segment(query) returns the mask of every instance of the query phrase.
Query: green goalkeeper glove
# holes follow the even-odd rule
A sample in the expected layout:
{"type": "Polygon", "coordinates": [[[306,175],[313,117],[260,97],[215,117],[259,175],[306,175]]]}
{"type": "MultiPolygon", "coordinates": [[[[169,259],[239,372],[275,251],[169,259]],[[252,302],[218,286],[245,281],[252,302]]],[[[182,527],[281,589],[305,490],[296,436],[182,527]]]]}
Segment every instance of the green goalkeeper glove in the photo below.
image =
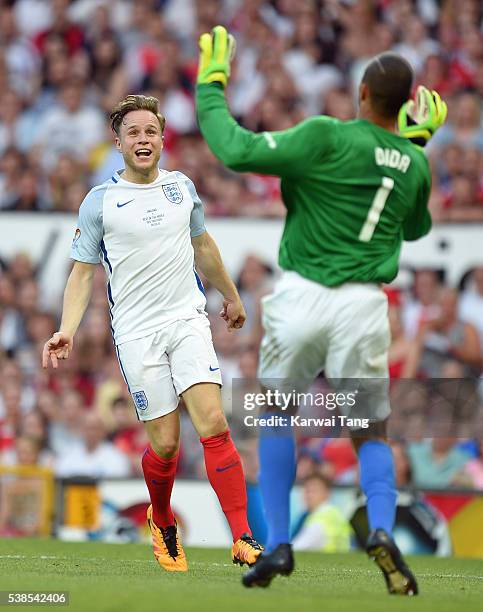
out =
{"type": "Polygon", "coordinates": [[[230,63],[234,56],[235,52],[235,39],[223,26],[219,25],[213,28],[212,33],[205,33],[201,35],[199,40],[200,54],[197,80],[197,84],[206,84],[214,82],[220,82],[224,88],[226,87],[230,73],[230,63]]]}
{"type": "Polygon", "coordinates": [[[409,139],[415,144],[424,147],[434,134],[445,121],[447,114],[447,106],[436,91],[430,91],[423,86],[418,86],[416,93],[416,99],[407,101],[401,108],[398,115],[398,126],[400,135],[409,139]]]}

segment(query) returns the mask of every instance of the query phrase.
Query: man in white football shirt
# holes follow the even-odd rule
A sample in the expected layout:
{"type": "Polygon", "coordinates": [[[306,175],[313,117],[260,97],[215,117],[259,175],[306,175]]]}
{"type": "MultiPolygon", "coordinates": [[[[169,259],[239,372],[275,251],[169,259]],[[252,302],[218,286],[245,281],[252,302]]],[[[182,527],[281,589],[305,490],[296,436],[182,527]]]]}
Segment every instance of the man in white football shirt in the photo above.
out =
{"type": "Polygon", "coordinates": [[[205,295],[194,264],[224,297],[222,315],[230,330],[242,327],[246,316],[239,295],[222,262],[217,246],[205,229],[202,204],[191,181],[183,173],[158,169],[163,142],[164,118],[159,112],[157,98],[130,94],[110,114],[117,147],[123,155],[125,169],[89,192],[80,206],[78,226],[70,255],[76,261],[66,284],[61,327],[44,346],[43,366],[48,368],[49,358],[56,369],[59,359],[67,359],[73,348],[73,339],[89,301],[95,264],[102,262],[108,278],[107,290],[113,335],[121,370],[134,401],[139,419],[145,423],[150,443],[142,458],[143,471],[151,499],[148,514],[155,556],[162,567],[169,571],[187,571],[187,562],[177,532],[175,519],[169,505],[177,466],[180,426],[177,406],[182,397],[203,445],[207,473],[231,528],[233,539],[232,558],[235,563],[253,565],[262,548],[252,539],[246,516],[246,493],[243,471],[222,410],[220,394],[221,375],[205,310],[205,295]]]}

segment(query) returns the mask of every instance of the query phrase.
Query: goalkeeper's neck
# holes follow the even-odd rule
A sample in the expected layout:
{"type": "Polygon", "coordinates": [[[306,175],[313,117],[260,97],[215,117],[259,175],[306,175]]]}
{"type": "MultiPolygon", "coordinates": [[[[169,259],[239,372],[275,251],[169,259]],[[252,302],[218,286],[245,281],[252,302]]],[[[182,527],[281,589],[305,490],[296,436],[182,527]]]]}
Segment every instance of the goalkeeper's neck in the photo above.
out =
{"type": "Polygon", "coordinates": [[[391,118],[384,117],[376,113],[370,108],[363,108],[359,107],[358,118],[364,119],[390,132],[394,133],[398,133],[397,121],[397,117],[391,118]]]}

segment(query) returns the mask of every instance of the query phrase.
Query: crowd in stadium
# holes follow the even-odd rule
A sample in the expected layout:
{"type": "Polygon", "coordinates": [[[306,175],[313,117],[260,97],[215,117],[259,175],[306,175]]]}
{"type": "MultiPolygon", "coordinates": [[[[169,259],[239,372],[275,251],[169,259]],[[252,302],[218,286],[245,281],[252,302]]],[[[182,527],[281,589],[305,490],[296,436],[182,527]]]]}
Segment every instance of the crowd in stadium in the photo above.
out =
{"type": "MultiPolygon", "coordinates": [[[[55,373],[40,369],[42,343],[58,328],[58,314],[42,311],[34,268],[27,255],[18,255],[3,269],[0,280],[0,460],[5,463],[36,464],[53,467],[58,476],[124,476],[141,474],[140,456],[147,442],[143,426],[137,421],[131,399],[120,372],[110,333],[104,274],[100,266],[97,271],[91,303],[75,341],[75,350],[55,373]]],[[[410,291],[388,288],[392,342],[389,354],[392,381],[403,378],[434,379],[458,379],[478,376],[482,368],[483,324],[483,266],[469,276],[460,294],[444,285],[437,271],[421,269],[417,271],[410,291]]],[[[398,449],[398,459],[406,465],[403,483],[427,487],[459,486],[483,489],[483,452],[476,431],[464,427],[475,421],[473,414],[461,423],[462,429],[434,430],[434,442],[419,440],[405,420],[398,449]]],[[[238,286],[248,314],[247,325],[234,335],[227,332],[225,323],[218,315],[221,306],[219,295],[208,287],[207,296],[214,341],[226,385],[225,406],[228,412],[232,409],[230,379],[255,379],[257,369],[257,354],[261,336],[260,299],[273,286],[274,274],[264,262],[252,255],[246,258],[238,279],[238,286]]],[[[311,470],[320,471],[340,483],[357,483],[357,463],[348,438],[326,439],[320,437],[301,441],[300,479],[311,470]]],[[[179,473],[186,476],[202,476],[204,472],[202,448],[186,413],[182,411],[182,446],[179,473]]],[[[256,477],[253,441],[245,430],[236,432],[249,479],[256,477]]],[[[233,405],[233,421],[240,421],[243,408],[233,405]]]]}
{"type": "MultiPolygon", "coordinates": [[[[433,171],[432,211],[435,221],[483,220],[483,73],[482,6],[478,0],[287,1],[235,0],[73,0],[0,0],[0,210],[5,211],[76,211],[86,192],[122,166],[106,118],[113,105],[129,92],[145,92],[159,97],[167,122],[162,167],[182,170],[193,180],[204,203],[208,223],[211,216],[283,216],[277,178],[233,174],[218,164],[197,132],[193,98],[198,35],[223,21],[236,36],[238,51],[229,92],[231,108],[244,126],[257,131],[284,129],[315,113],[326,113],[345,120],[355,116],[356,84],[369,57],[390,48],[403,54],[413,64],[417,82],[438,90],[449,104],[449,119],[427,148],[433,171]]],[[[90,306],[75,341],[75,350],[54,375],[39,367],[42,343],[57,329],[59,312],[44,311],[34,264],[25,253],[0,262],[0,462],[51,466],[57,475],[126,476],[141,474],[140,456],[147,442],[118,367],[110,332],[104,272],[98,267],[90,306]]],[[[436,270],[418,270],[410,291],[388,290],[392,339],[390,365],[392,378],[460,378],[480,375],[483,359],[483,269],[475,269],[459,292],[448,287],[436,270]]],[[[483,450],[481,441],[452,432],[429,441],[403,440],[394,446],[403,484],[431,487],[465,486],[483,489],[483,450]]],[[[215,344],[225,379],[256,376],[258,346],[261,338],[260,299],[274,284],[274,272],[256,256],[247,256],[237,282],[249,317],[242,331],[229,335],[218,314],[220,304],[215,292],[208,288],[208,305],[215,344]]],[[[340,483],[357,482],[357,464],[348,439],[318,439],[303,442],[299,464],[300,479],[315,470],[340,483]]],[[[203,475],[202,451],[188,418],[184,419],[180,475],[203,475]]],[[[248,477],[257,473],[249,440],[241,449],[248,477]]]]}
{"type": "Polygon", "coordinates": [[[449,119],[428,148],[433,170],[432,212],[435,219],[463,221],[483,219],[483,127],[482,120],[483,70],[482,9],[479,0],[348,0],[271,0],[139,0],[132,2],[125,0],[1,0],[0,5],[0,210],[75,211],[91,186],[107,179],[121,165],[106,118],[114,105],[128,93],[149,93],[158,97],[167,120],[163,166],[184,171],[195,182],[209,216],[283,216],[277,181],[270,177],[238,176],[224,170],[210,153],[197,131],[193,95],[196,71],[198,35],[220,22],[226,23],[237,39],[237,56],[228,94],[233,112],[244,126],[257,131],[285,129],[313,114],[323,113],[347,120],[356,114],[357,84],[369,57],[389,49],[403,54],[414,67],[416,82],[438,90],[448,103],[449,119]]]}

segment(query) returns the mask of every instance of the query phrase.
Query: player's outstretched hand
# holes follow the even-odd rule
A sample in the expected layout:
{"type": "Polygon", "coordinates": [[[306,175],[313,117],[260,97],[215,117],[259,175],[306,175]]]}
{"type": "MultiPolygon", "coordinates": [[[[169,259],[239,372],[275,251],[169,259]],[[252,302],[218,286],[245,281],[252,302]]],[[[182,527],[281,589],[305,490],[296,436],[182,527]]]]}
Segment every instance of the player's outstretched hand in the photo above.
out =
{"type": "Polygon", "coordinates": [[[246,312],[240,299],[239,298],[235,300],[224,299],[222,312],[221,310],[220,315],[227,323],[228,332],[230,332],[234,329],[239,329],[243,327],[246,319],[246,312]]]}
{"type": "Polygon", "coordinates": [[[424,147],[434,134],[445,121],[447,114],[447,105],[436,91],[431,91],[422,85],[417,88],[415,99],[407,102],[401,107],[398,117],[398,126],[400,134],[409,139],[415,144],[424,147]]]}
{"type": "Polygon", "coordinates": [[[47,368],[49,364],[49,358],[55,370],[58,366],[58,360],[64,359],[68,358],[73,347],[73,338],[62,332],[56,332],[44,345],[42,356],[42,364],[43,368],[47,368]]]}
{"type": "Polygon", "coordinates": [[[200,36],[199,41],[200,54],[199,61],[197,81],[198,84],[207,84],[215,82],[219,82],[226,87],[230,74],[230,63],[234,56],[235,52],[235,39],[223,26],[219,25],[214,27],[211,33],[205,33],[200,36]]]}

